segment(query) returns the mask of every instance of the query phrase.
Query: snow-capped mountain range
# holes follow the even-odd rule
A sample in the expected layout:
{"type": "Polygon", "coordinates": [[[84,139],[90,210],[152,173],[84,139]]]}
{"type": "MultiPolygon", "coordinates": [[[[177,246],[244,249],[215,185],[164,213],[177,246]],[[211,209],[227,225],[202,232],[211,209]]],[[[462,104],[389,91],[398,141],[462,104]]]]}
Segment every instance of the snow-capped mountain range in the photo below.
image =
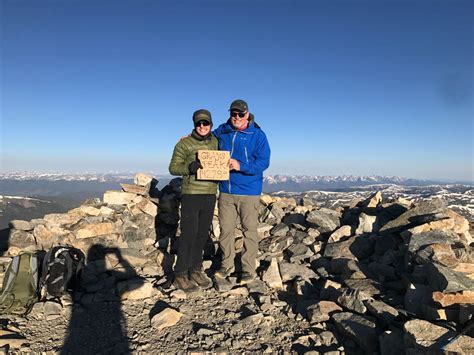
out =
{"type": "MultiPolygon", "coordinates": [[[[439,197],[446,201],[447,205],[474,222],[474,184],[450,184],[392,176],[321,176],[276,175],[264,177],[264,192],[280,196],[303,197],[309,197],[316,201],[319,205],[327,207],[334,207],[358,198],[365,198],[375,191],[381,191],[384,197],[389,199],[400,197],[415,201],[421,199],[439,197]]],[[[6,227],[11,219],[37,218],[47,213],[63,212],[78,205],[87,198],[101,197],[106,190],[120,190],[120,182],[131,182],[135,173],[122,173],[112,172],[104,174],[91,173],[83,174],[43,173],[0,173],[0,210],[0,229],[6,227]]],[[[160,181],[159,190],[173,178],[169,175],[149,173],[160,181]]]]}

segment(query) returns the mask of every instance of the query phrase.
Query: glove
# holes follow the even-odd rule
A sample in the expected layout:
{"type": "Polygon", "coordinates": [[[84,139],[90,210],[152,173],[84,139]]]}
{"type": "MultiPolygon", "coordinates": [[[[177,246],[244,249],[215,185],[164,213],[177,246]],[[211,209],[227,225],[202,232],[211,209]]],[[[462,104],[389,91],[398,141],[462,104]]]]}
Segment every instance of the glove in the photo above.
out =
{"type": "Polygon", "coordinates": [[[193,161],[188,165],[189,173],[192,175],[196,174],[196,173],[199,168],[203,168],[200,162],[198,161],[193,161]]]}

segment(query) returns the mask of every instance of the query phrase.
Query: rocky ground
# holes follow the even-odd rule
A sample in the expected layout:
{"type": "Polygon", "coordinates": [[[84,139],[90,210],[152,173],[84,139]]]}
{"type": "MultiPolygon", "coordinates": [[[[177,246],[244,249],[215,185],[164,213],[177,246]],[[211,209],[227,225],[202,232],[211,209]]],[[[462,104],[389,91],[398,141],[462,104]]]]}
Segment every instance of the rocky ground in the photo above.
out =
{"type": "MultiPolygon", "coordinates": [[[[380,192],[333,209],[322,207],[310,198],[297,199],[266,196],[261,197],[259,234],[261,238],[257,280],[241,287],[234,276],[226,280],[215,280],[213,288],[187,295],[171,286],[169,281],[179,236],[179,179],[174,180],[161,191],[154,190],[152,178],[138,174],[134,184],[122,184],[123,191],[107,191],[103,200],[92,200],[64,214],[56,214],[29,221],[12,221],[8,246],[0,261],[4,265],[22,249],[48,249],[55,244],[69,244],[79,248],[88,256],[80,291],[60,299],[46,299],[36,303],[27,314],[0,315],[0,344],[5,352],[115,353],[140,352],[154,353],[199,352],[307,352],[339,354],[460,353],[474,353],[474,262],[473,239],[467,219],[447,208],[441,198],[414,202],[403,198],[387,199],[380,192]]],[[[216,217],[205,253],[205,269],[211,277],[219,262],[217,246],[219,227],[216,217]]],[[[242,232],[237,230],[237,249],[242,249],[242,232]]]]}

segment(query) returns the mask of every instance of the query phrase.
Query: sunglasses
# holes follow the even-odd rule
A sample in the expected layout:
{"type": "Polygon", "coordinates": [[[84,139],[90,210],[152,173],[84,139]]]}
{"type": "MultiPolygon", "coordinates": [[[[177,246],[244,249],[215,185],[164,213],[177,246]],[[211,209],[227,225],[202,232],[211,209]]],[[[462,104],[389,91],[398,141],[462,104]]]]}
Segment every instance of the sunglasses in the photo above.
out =
{"type": "Polygon", "coordinates": [[[200,125],[207,127],[208,125],[209,127],[211,123],[208,121],[203,120],[196,122],[194,125],[196,128],[202,126],[200,125]]]}
{"type": "Polygon", "coordinates": [[[237,116],[241,118],[243,118],[246,114],[246,112],[235,111],[231,111],[231,117],[237,117],[237,116]]]}

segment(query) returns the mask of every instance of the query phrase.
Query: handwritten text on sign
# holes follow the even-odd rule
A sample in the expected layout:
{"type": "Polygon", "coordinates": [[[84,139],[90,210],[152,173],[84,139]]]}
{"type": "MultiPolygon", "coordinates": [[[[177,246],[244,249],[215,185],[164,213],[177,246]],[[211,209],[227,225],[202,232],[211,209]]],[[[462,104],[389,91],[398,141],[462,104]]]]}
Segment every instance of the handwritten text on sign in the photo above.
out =
{"type": "Polygon", "coordinates": [[[230,155],[229,151],[205,150],[198,150],[198,158],[202,165],[204,169],[198,169],[197,174],[197,180],[229,180],[229,163],[230,155]]]}

